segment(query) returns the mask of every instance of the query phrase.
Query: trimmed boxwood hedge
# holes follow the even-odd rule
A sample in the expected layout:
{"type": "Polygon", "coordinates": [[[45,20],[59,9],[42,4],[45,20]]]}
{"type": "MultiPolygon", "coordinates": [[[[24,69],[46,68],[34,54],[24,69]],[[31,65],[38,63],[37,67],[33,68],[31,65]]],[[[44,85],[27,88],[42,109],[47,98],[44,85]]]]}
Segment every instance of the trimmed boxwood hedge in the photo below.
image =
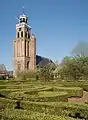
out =
{"type": "Polygon", "coordinates": [[[54,102],[59,101],[57,102],[61,101],[66,102],[68,101],[68,93],[66,92],[55,92],[44,91],[40,92],[36,92],[36,94],[34,94],[30,95],[26,93],[25,95],[25,92],[13,92],[8,95],[9,98],[14,99],[19,99],[23,98],[23,100],[27,100],[37,102],[37,101],[40,102],[51,102],[49,101],[54,102]]]}
{"type": "Polygon", "coordinates": [[[7,85],[0,85],[0,89],[6,89],[7,87],[7,85]]]}
{"type": "Polygon", "coordinates": [[[55,101],[59,102],[62,101],[63,102],[67,102],[68,100],[68,93],[64,92],[53,92],[46,91],[42,92],[38,92],[38,95],[36,96],[30,97],[29,100],[32,101],[37,102],[35,101],[42,102],[57,102],[55,101]]]}
{"type": "Polygon", "coordinates": [[[49,92],[45,91],[42,91],[44,92],[38,92],[39,99],[42,99],[40,100],[47,102],[45,101],[50,102],[57,102],[55,101],[59,102],[62,101],[63,102],[67,102],[68,100],[68,93],[66,92],[53,92],[47,91],[49,92]]]}
{"type": "Polygon", "coordinates": [[[34,112],[25,110],[26,111],[20,110],[18,110],[14,109],[16,110],[12,109],[13,110],[9,109],[5,109],[2,113],[0,117],[1,120],[77,120],[69,117],[61,116],[56,116],[43,113],[34,112]]]}
{"type": "MultiPolygon", "coordinates": [[[[88,91],[88,84],[83,84],[82,86],[83,90],[88,91]]],[[[80,87],[81,87],[81,86],[80,85],[80,87]]]]}
{"type": "Polygon", "coordinates": [[[56,91],[63,91],[68,92],[68,97],[82,97],[83,95],[83,89],[79,87],[53,87],[53,90],[56,91]]]}
{"type": "Polygon", "coordinates": [[[84,89],[82,90],[88,91],[88,81],[65,81],[67,80],[58,82],[57,81],[57,85],[62,84],[64,88],[65,87],[80,87],[84,89]]]}
{"type": "MultiPolygon", "coordinates": [[[[40,86],[40,87],[33,88],[29,89],[31,88],[19,89],[0,89],[0,94],[5,95],[3,96],[9,97],[9,96],[13,98],[14,96],[14,98],[18,98],[23,97],[27,99],[27,98],[31,98],[28,100],[33,100],[33,97],[34,99],[36,97],[36,99],[35,99],[34,100],[35,101],[40,99],[41,98],[38,99],[39,95],[37,98],[36,95],[37,95],[38,92],[45,91],[50,92],[48,91],[57,92],[67,92],[68,93],[68,97],[82,97],[83,95],[83,89],[78,87],[57,87],[53,86],[55,87],[40,86]],[[30,95],[35,95],[31,97],[30,95]]],[[[67,95],[65,95],[65,99],[66,97],[65,101],[67,101],[67,95]]],[[[60,99],[62,98],[62,102],[64,100],[62,96],[60,99]]],[[[42,102],[42,97],[41,100],[42,102]]],[[[45,101],[47,101],[46,99],[45,101]]],[[[52,100],[53,102],[53,99],[52,100]]]]}
{"type": "MultiPolygon", "coordinates": [[[[8,88],[6,89],[0,89],[0,94],[2,94],[8,97],[8,94],[15,92],[25,92],[27,94],[32,95],[30,94],[35,94],[39,91],[48,91],[52,89],[51,87],[38,86],[36,87],[26,88],[16,89],[18,88],[14,89],[15,88],[11,89],[13,88],[9,89],[8,88]]],[[[2,84],[2,86],[3,86],[3,85],[2,84]]],[[[18,84],[18,86],[19,86],[19,85],[18,84]]],[[[13,85],[13,87],[14,87],[14,86],[13,85]]]]}
{"type": "MultiPolygon", "coordinates": [[[[45,85],[40,83],[38,84],[37,82],[21,81],[23,82],[17,81],[11,81],[7,82],[4,82],[6,83],[0,85],[0,94],[7,96],[10,99],[4,98],[0,98],[0,105],[3,105],[4,110],[1,112],[0,116],[3,116],[2,120],[6,120],[5,119],[9,120],[13,119],[14,120],[21,120],[21,114],[24,116],[24,120],[37,120],[35,119],[42,120],[50,120],[54,118],[50,116],[54,116],[55,118],[55,120],[57,120],[56,117],[59,116],[64,115],[62,116],[67,116],[66,120],[69,120],[69,113],[71,116],[75,116],[76,113],[80,113],[80,116],[85,117],[85,118],[88,117],[88,105],[86,104],[81,105],[77,104],[68,103],[64,102],[57,102],[60,101],[67,101],[67,98],[70,97],[82,97],[83,93],[83,89],[86,90],[88,90],[87,85],[88,85],[86,81],[85,84],[82,82],[66,82],[62,83],[63,82],[56,84],[58,83],[53,84],[53,81],[49,86],[49,83],[45,85]],[[17,104],[16,102],[22,98],[23,96],[23,100],[20,101],[20,105],[23,109],[24,110],[18,110],[14,108],[18,105],[17,104]],[[33,112],[39,116],[39,118],[35,115],[33,119],[31,116],[33,117],[33,114],[27,115],[31,112],[30,110],[34,111],[33,112]],[[43,117],[43,112],[45,115],[45,113],[47,114],[45,118],[41,117],[41,114],[43,117]],[[11,100],[14,98],[19,99],[17,100],[11,100]],[[63,83],[63,87],[59,86],[63,83]],[[23,112],[28,111],[29,113],[25,113],[23,112]],[[76,86],[80,86],[82,88],[80,88],[76,86]],[[31,119],[29,119],[29,115],[30,116],[31,119]],[[82,83],[84,84],[82,86],[82,83]],[[70,87],[73,86],[75,87],[70,87]],[[34,112],[39,112],[37,113],[34,112]],[[12,112],[13,110],[13,114],[12,112]],[[21,111],[21,113],[19,112],[21,111]]],[[[57,119],[65,120],[65,118],[64,117],[60,117],[57,119]]]]}
{"type": "MultiPolygon", "coordinates": [[[[77,113],[80,113],[80,117],[81,116],[85,118],[88,118],[88,105],[86,104],[75,104],[63,102],[37,102],[23,101],[24,100],[20,101],[20,105],[23,109],[23,111],[28,110],[26,111],[30,110],[34,112],[45,113],[51,115],[55,115],[62,116],[60,115],[67,116],[68,118],[69,114],[74,115],[77,113]]],[[[4,109],[7,109],[8,108],[12,110],[13,109],[16,107],[16,100],[12,100],[8,99],[0,98],[0,105],[1,103],[4,107],[4,109]]]]}
{"type": "Polygon", "coordinates": [[[0,89],[0,94],[4,95],[4,96],[8,97],[9,94],[13,92],[22,91],[26,90],[24,89],[0,89]]]}
{"type": "Polygon", "coordinates": [[[22,101],[21,104],[22,107],[23,105],[24,109],[26,109],[36,111],[42,113],[47,112],[49,114],[54,115],[58,115],[69,116],[69,114],[74,115],[74,117],[76,113],[79,113],[81,117],[88,118],[88,105],[82,104],[84,105],[79,104],[75,104],[62,102],[29,102],[25,101],[27,102],[22,101]]]}
{"type": "Polygon", "coordinates": [[[42,85],[38,85],[36,86],[35,84],[25,83],[21,83],[19,84],[13,84],[15,85],[9,84],[7,85],[7,89],[19,89],[32,88],[39,88],[44,87],[42,85]]]}

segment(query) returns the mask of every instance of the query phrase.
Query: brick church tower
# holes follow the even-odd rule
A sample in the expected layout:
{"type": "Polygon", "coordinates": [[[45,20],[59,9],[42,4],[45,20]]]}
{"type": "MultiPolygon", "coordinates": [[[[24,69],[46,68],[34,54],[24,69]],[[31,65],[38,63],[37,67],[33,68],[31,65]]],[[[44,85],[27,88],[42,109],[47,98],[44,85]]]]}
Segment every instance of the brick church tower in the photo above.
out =
{"type": "Polygon", "coordinates": [[[16,72],[19,71],[28,70],[26,69],[31,70],[35,69],[36,65],[36,39],[34,35],[32,34],[31,29],[31,28],[28,24],[28,18],[27,16],[23,14],[23,16],[22,14],[19,18],[19,24],[16,24],[16,39],[14,41],[14,75],[16,75],[16,72]]]}

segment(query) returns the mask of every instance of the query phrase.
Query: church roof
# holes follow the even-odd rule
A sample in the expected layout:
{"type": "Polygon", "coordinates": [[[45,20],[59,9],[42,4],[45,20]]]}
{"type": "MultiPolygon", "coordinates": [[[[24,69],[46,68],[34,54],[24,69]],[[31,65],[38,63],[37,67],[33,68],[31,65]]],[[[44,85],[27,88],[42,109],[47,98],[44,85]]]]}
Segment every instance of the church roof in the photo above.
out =
{"type": "Polygon", "coordinates": [[[50,63],[52,63],[54,62],[50,59],[37,55],[36,56],[36,65],[40,67],[42,67],[50,63]]]}

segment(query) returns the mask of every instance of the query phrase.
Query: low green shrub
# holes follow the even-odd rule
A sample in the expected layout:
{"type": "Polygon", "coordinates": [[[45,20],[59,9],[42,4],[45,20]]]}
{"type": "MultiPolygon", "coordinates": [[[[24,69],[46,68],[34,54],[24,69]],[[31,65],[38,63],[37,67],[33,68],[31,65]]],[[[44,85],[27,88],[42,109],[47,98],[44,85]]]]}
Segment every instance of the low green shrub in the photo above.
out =
{"type": "Polygon", "coordinates": [[[8,96],[8,98],[12,99],[21,100],[21,99],[26,97],[27,95],[23,93],[26,91],[19,91],[17,92],[11,92],[8,96]]]}
{"type": "Polygon", "coordinates": [[[0,80],[0,85],[7,85],[5,84],[9,81],[7,80],[0,80]]]}
{"type": "MultiPolygon", "coordinates": [[[[29,92],[30,95],[32,91],[32,93],[34,93],[39,91],[41,91],[39,90],[43,88],[44,90],[43,86],[40,86],[29,88],[24,87],[26,88],[23,87],[23,89],[21,85],[21,88],[17,89],[18,88],[14,89],[14,86],[11,87],[13,88],[11,88],[7,89],[9,88],[5,89],[0,89],[0,94],[7,96],[12,93],[15,92],[29,92]]],[[[19,85],[18,86],[19,88],[19,85]]],[[[45,87],[45,89],[46,89],[46,88],[45,87]]]]}
{"type": "Polygon", "coordinates": [[[69,82],[65,80],[66,81],[63,81],[57,82],[58,85],[61,84],[65,87],[80,87],[84,89],[82,90],[88,91],[88,81],[69,81],[69,82]]]}
{"type": "MultiPolygon", "coordinates": [[[[28,111],[30,110],[34,112],[45,113],[50,115],[67,116],[68,118],[69,114],[71,114],[76,115],[74,114],[79,113],[80,113],[80,115],[86,118],[87,117],[88,119],[88,104],[75,104],[63,102],[34,102],[26,101],[22,100],[21,102],[20,100],[20,104],[23,109],[23,111],[27,110],[28,111]]],[[[16,100],[12,100],[3,98],[0,98],[0,104],[1,104],[3,105],[5,109],[11,109],[11,112],[16,106],[16,100]]]]}
{"type": "MultiPolygon", "coordinates": [[[[30,88],[35,88],[35,85],[31,84],[21,84],[19,85],[9,85],[8,84],[7,89],[28,89],[26,88],[30,89],[28,88],[32,89],[30,88]]],[[[37,85],[37,87],[38,87],[38,86],[37,85]]]]}
{"type": "Polygon", "coordinates": [[[43,113],[34,112],[25,110],[18,110],[14,109],[16,110],[12,109],[14,110],[9,109],[5,109],[0,116],[1,120],[75,120],[75,119],[68,117],[60,116],[56,116],[43,113]]]}
{"type": "MultiPolygon", "coordinates": [[[[82,97],[83,93],[83,89],[88,91],[87,82],[64,82],[60,81],[53,84],[53,82],[49,82],[45,84],[40,82],[25,80],[21,80],[19,81],[7,81],[6,83],[2,82],[2,83],[0,86],[0,94],[4,95],[10,99],[4,98],[0,98],[0,105],[1,103],[4,107],[3,113],[2,115],[2,111],[0,115],[2,118],[1,120],[22,120],[21,114],[21,112],[23,117],[24,115],[24,120],[37,120],[43,120],[43,112],[44,113],[46,113],[44,120],[51,120],[54,118],[49,116],[54,116],[56,120],[56,116],[62,116],[60,115],[67,116],[66,120],[69,120],[69,115],[70,113],[73,117],[78,112],[81,116],[86,117],[84,118],[88,117],[88,105],[86,104],[81,104],[83,105],[69,103],[61,102],[57,102],[60,101],[65,101],[67,102],[68,97],[82,97]],[[34,116],[34,118],[33,119],[33,114],[24,114],[23,112],[27,111],[32,112],[30,111],[31,109],[34,113],[35,115],[35,112],[40,112],[37,114],[39,117],[40,118],[34,116]],[[21,100],[20,102],[20,106],[24,109],[23,110],[17,110],[15,109],[17,100],[21,100]],[[42,117],[39,116],[41,116],[42,114],[42,117]],[[46,116],[48,115],[49,117],[46,116]],[[63,88],[62,86],[63,84],[63,88]],[[13,110],[13,114],[12,112],[13,110]],[[18,113],[16,112],[18,111],[18,113]],[[75,87],[72,87],[73,86],[75,87]],[[82,88],[79,88],[80,87],[82,88]],[[5,110],[7,111],[4,111],[5,110]]],[[[60,117],[57,119],[65,120],[65,118],[64,117],[60,117]]]]}
{"type": "Polygon", "coordinates": [[[43,86],[40,88],[38,88],[38,91],[52,91],[52,87],[48,86],[43,86]]]}
{"type": "MultiPolygon", "coordinates": [[[[68,93],[67,92],[49,92],[49,91],[38,92],[38,98],[37,99],[40,99],[40,101],[44,101],[44,102],[55,102],[58,101],[58,102],[62,101],[62,102],[67,102],[68,101],[68,93]]],[[[39,100],[38,101],[39,101],[39,100]]]]}
{"type": "Polygon", "coordinates": [[[87,116],[88,118],[88,105],[82,104],[76,104],[61,102],[32,102],[24,101],[26,102],[22,101],[21,103],[21,107],[22,105],[24,109],[26,109],[30,110],[31,108],[31,110],[37,112],[35,111],[42,113],[46,112],[47,110],[49,114],[54,115],[58,115],[69,116],[69,114],[74,114],[75,116],[76,113],[80,113],[80,115],[86,118],[87,116]]]}
{"type": "MultiPolygon", "coordinates": [[[[83,89],[78,87],[57,87],[53,86],[55,87],[43,86],[42,85],[35,87],[31,88],[27,88],[25,87],[24,89],[24,87],[20,89],[0,89],[0,94],[1,94],[9,98],[9,97],[13,99],[14,98],[19,99],[17,98],[23,97],[27,100],[30,99],[28,100],[33,100],[34,97],[35,99],[35,96],[37,101],[38,100],[41,98],[38,99],[39,95],[38,97],[36,97],[37,94],[38,92],[45,91],[49,92],[50,91],[54,92],[67,92],[68,93],[68,97],[82,97],[83,95],[83,89]],[[32,94],[32,99],[31,98],[30,94],[31,96],[32,94]]],[[[67,95],[65,95],[65,101],[67,101],[67,95]]],[[[64,100],[62,96],[61,97],[61,99],[60,97],[60,95],[59,97],[61,100],[62,97],[62,102],[64,100]]],[[[60,94],[58,93],[58,95],[60,94]]],[[[42,98],[41,99],[42,101],[42,98]]]]}
{"type": "Polygon", "coordinates": [[[68,97],[82,97],[83,95],[83,89],[79,87],[53,87],[53,90],[56,91],[63,91],[68,92],[68,97]]]}
{"type": "MultiPolygon", "coordinates": [[[[45,90],[46,91],[51,89],[51,87],[45,88],[47,87],[42,86],[38,86],[34,87],[36,86],[32,87],[34,86],[30,87],[31,88],[24,86],[26,85],[22,86],[19,85],[18,84],[14,90],[15,85],[11,86],[10,85],[8,89],[8,86],[7,89],[2,88],[4,89],[0,89],[0,94],[1,94],[7,97],[11,96],[15,96],[17,94],[18,97],[19,95],[18,94],[22,92],[26,94],[32,95],[37,93],[39,91],[44,91],[45,90]],[[21,86],[20,87],[20,88],[18,87],[21,86]],[[16,89],[18,88],[20,89],[16,89]],[[15,95],[12,95],[13,94],[15,95]]],[[[2,86],[3,88],[3,85],[2,86]]]]}
{"type": "Polygon", "coordinates": [[[7,85],[0,85],[0,89],[6,89],[7,87],[7,85]]]}
{"type": "Polygon", "coordinates": [[[18,100],[13,100],[6,98],[0,98],[0,105],[3,105],[4,107],[4,109],[10,108],[9,109],[15,108],[16,104],[16,101],[18,100]]]}
{"type": "Polygon", "coordinates": [[[12,92],[23,91],[25,90],[23,89],[1,89],[0,92],[0,94],[4,95],[4,96],[8,97],[10,93],[11,94],[12,92]]]}
{"type": "MultiPolygon", "coordinates": [[[[83,84],[82,86],[83,90],[88,91],[88,84],[83,84]]],[[[81,86],[80,85],[80,87],[81,87],[81,86]]]]}
{"type": "Polygon", "coordinates": [[[64,92],[51,92],[47,91],[37,92],[35,93],[33,90],[32,94],[27,93],[29,94],[25,93],[27,92],[20,91],[18,92],[13,92],[8,95],[8,98],[14,99],[18,99],[19,100],[20,99],[32,101],[37,102],[37,101],[40,102],[38,101],[43,102],[49,102],[52,101],[50,102],[60,101],[67,102],[68,100],[68,93],[64,92]]]}
{"type": "Polygon", "coordinates": [[[36,78],[36,70],[32,70],[28,71],[30,70],[24,70],[26,71],[21,71],[19,72],[18,70],[17,74],[17,78],[22,80],[26,80],[32,78],[36,78]]]}

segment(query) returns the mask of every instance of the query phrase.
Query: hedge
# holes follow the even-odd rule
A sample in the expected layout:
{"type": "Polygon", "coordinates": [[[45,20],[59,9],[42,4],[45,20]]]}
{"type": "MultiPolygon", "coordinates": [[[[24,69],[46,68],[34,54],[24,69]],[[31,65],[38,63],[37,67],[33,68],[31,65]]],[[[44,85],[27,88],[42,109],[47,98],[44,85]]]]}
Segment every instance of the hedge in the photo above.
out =
{"type": "Polygon", "coordinates": [[[83,90],[88,91],[88,84],[83,84],[83,86],[82,84],[83,88],[82,86],[83,90]]]}
{"type": "MultiPolygon", "coordinates": [[[[36,88],[40,87],[44,87],[41,85],[39,85],[27,83],[19,83],[21,84],[16,83],[15,84],[11,85],[13,84],[9,84],[5,85],[7,86],[7,89],[16,89],[29,88],[35,88],[38,87],[36,88]]],[[[0,86],[1,86],[1,85],[0,84],[0,86]]]]}
{"type": "MultiPolygon", "coordinates": [[[[83,95],[83,89],[78,87],[51,87],[43,86],[45,87],[41,86],[40,87],[30,88],[16,89],[0,89],[0,94],[5,95],[3,96],[9,97],[10,96],[11,97],[12,95],[12,99],[14,95],[15,98],[22,96],[25,97],[23,96],[27,96],[28,99],[30,97],[30,101],[31,99],[30,95],[34,95],[35,98],[35,96],[38,92],[45,91],[61,92],[67,92],[68,93],[68,97],[82,97],[83,95]],[[21,94],[22,95],[19,94],[20,92],[21,94]],[[29,97],[28,96],[29,94],[29,97]],[[16,96],[18,97],[15,97],[16,96]]],[[[67,95],[65,95],[66,100],[67,102],[67,95]]],[[[63,99],[62,100],[63,102],[63,99]]]]}
{"type": "Polygon", "coordinates": [[[81,117],[87,118],[86,117],[88,118],[88,105],[83,104],[85,105],[76,104],[61,102],[30,102],[24,101],[26,102],[22,101],[21,104],[21,106],[25,109],[31,110],[30,109],[36,112],[36,111],[42,113],[46,112],[47,110],[47,114],[48,113],[52,115],[58,115],[69,116],[69,114],[74,115],[74,117],[76,113],[79,113],[81,117]]]}
{"type": "MultiPolygon", "coordinates": [[[[55,115],[62,116],[60,115],[67,116],[68,118],[69,114],[75,115],[76,113],[80,113],[80,116],[85,117],[85,118],[88,117],[88,105],[86,104],[75,104],[63,102],[35,102],[25,101],[21,101],[20,104],[23,109],[23,111],[28,110],[26,111],[30,110],[34,112],[45,113],[47,113],[51,115],[55,115]]],[[[3,104],[4,108],[7,109],[5,108],[14,109],[16,106],[16,100],[12,100],[1,98],[0,99],[0,104],[3,104]]]]}
{"type": "Polygon", "coordinates": [[[36,95],[35,93],[31,95],[30,95],[26,93],[25,95],[25,92],[13,92],[8,95],[10,97],[8,98],[15,99],[19,99],[23,98],[23,100],[27,100],[36,102],[36,101],[40,102],[38,101],[43,102],[51,102],[49,101],[53,102],[58,101],[59,102],[60,101],[67,102],[68,100],[68,93],[66,92],[55,92],[44,91],[40,92],[36,92],[36,95]]]}
{"type": "Polygon", "coordinates": [[[7,87],[7,85],[0,85],[0,89],[6,89],[7,87]]]}
{"type": "Polygon", "coordinates": [[[42,98],[42,101],[53,102],[57,102],[55,101],[59,102],[62,101],[63,102],[67,102],[68,100],[68,93],[66,92],[53,92],[47,91],[49,92],[45,91],[43,92],[38,92],[39,98],[42,98]],[[45,100],[44,101],[44,99],[45,99],[45,100]]]}
{"type": "Polygon", "coordinates": [[[83,89],[79,87],[53,87],[53,90],[56,91],[63,91],[68,92],[68,97],[82,97],[83,95],[83,89]]]}
{"type": "Polygon", "coordinates": [[[57,102],[55,101],[59,102],[62,101],[63,102],[67,102],[68,100],[68,93],[64,92],[58,92],[60,93],[56,92],[53,92],[45,91],[43,92],[38,92],[38,95],[37,96],[33,96],[32,99],[30,96],[29,100],[32,101],[37,102],[35,101],[42,102],[57,102]]]}
{"type": "Polygon", "coordinates": [[[0,94],[5,96],[8,97],[11,92],[24,91],[26,89],[0,89],[0,94]]]}
{"type": "MultiPolygon", "coordinates": [[[[13,88],[9,89],[8,88],[6,89],[0,89],[0,94],[4,95],[8,97],[8,95],[12,93],[12,92],[24,92],[30,95],[31,94],[35,94],[39,91],[47,91],[53,88],[49,87],[47,88],[42,86],[38,86],[36,87],[28,88],[24,87],[26,88],[16,89],[18,88],[14,89],[15,88],[11,89],[13,88]]],[[[19,85],[18,84],[18,86],[19,86],[19,85]]],[[[13,94],[14,94],[15,93],[13,93],[13,94]]]]}
{"type": "Polygon", "coordinates": [[[88,91],[88,81],[71,81],[67,82],[66,80],[64,81],[57,82],[58,85],[61,84],[65,87],[80,87],[84,89],[82,90],[88,91]]]}
{"type": "Polygon", "coordinates": [[[56,116],[43,113],[34,112],[25,110],[26,111],[20,110],[18,110],[14,109],[16,110],[11,109],[13,110],[9,109],[5,109],[2,113],[0,117],[1,120],[77,120],[69,117],[60,116],[56,116]]]}
{"type": "Polygon", "coordinates": [[[44,86],[40,88],[39,87],[38,91],[52,91],[52,87],[48,86],[44,86]]]}
{"type": "Polygon", "coordinates": [[[6,84],[8,80],[0,80],[0,85],[5,85],[6,84]]]}

